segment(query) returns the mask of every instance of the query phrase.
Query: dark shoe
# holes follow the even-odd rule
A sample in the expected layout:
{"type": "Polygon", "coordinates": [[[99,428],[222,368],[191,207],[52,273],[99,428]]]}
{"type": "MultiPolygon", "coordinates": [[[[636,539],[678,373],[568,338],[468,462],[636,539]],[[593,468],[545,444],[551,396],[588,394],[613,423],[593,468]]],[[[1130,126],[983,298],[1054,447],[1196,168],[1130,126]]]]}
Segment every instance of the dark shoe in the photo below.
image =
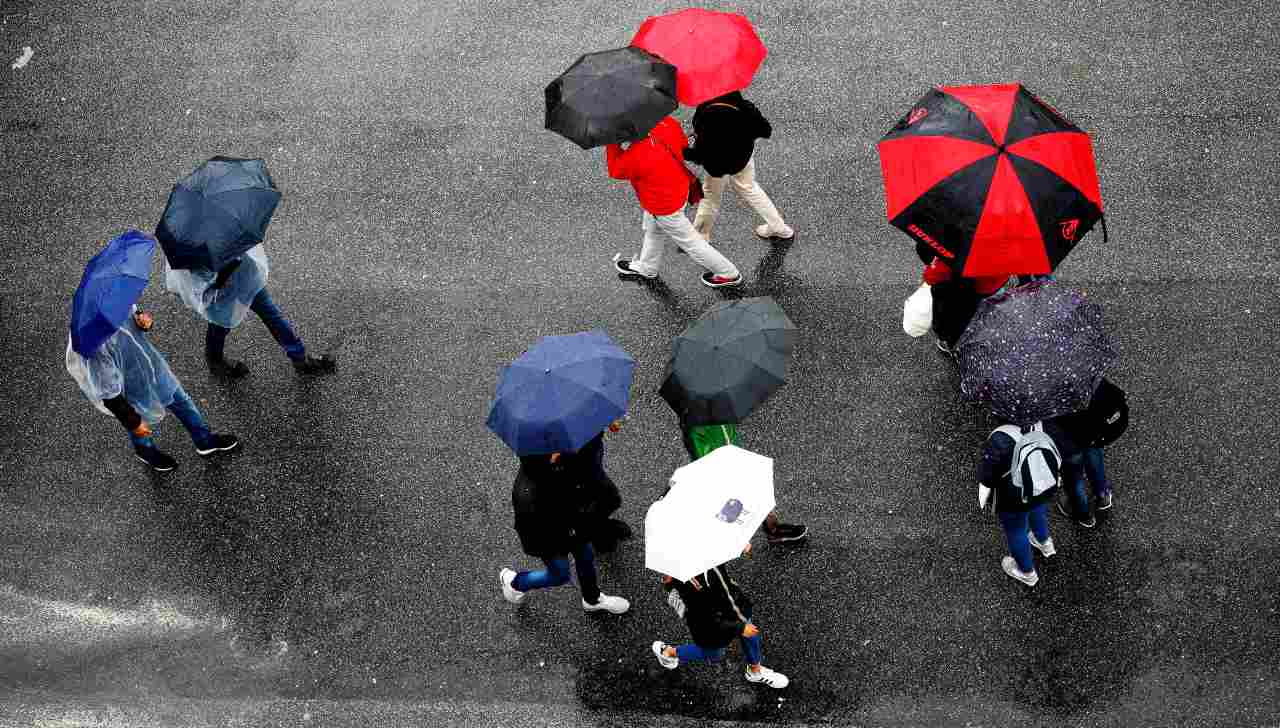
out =
{"type": "Polygon", "coordinates": [[[1098,495],[1098,501],[1097,510],[1100,511],[1109,510],[1113,504],[1113,495],[1111,491],[1107,491],[1098,495]]]}
{"type": "Polygon", "coordinates": [[[298,373],[305,374],[325,374],[333,372],[336,368],[336,360],[326,353],[320,357],[314,357],[310,355],[305,355],[304,359],[292,361],[293,366],[298,373]]]}
{"type": "Polygon", "coordinates": [[[731,278],[724,276],[715,275],[710,272],[706,272],[701,276],[701,280],[704,285],[715,288],[740,286],[743,281],[743,277],[740,273],[737,277],[731,278]]]}
{"type": "Polygon", "coordinates": [[[807,539],[807,527],[800,524],[787,524],[779,522],[773,529],[765,529],[768,542],[772,544],[785,543],[792,543],[801,541],[807,539]]]}
{"type": "Polygon", "coordinates": [[[957,358],[954,350],[946,345],[946,343],[941,339],[937,339],[936,342],[937,349],[943,354],[953,359],[957,358]]]}
{"type": "Polygon", "coordinates": [[[630,259],[615,258],[613,262],[615,269],[620,276],[644,279],[653,279],[657,277],[656,275],[646,275],[629,267],[631,263],[630,259]]]}
{"type": "Polygon", "coordinates": [[[173,458],[153,447],[140,446],[135,448],[135,457],[142,462],[146,464],[154,470],[160,472],[166,472],[171,471],[176,468],[177,462],[173,458]]]}
{"type": "Polygon", "coordinates": [[[1096,520],[1094,516],[1090,514],[1082,518],[1069,512],[1062,499],[1057,499],[1057,508],[1060,513],[1078,525],[1087,528],[1093,528],[1096,524],[1096,520]]]}
{"type": "Polygon", "coordinates": [[[218,452],[223,452],[235,450],[240,446],[240,442],[234,435],[228,434],[213,434],[205,445],[196,447],[198,454],[202,456],[208,456],[218,452]]]}
{"type": "Polygon", "coordinates": [[[216,375],[234,379],[243,377],[249,373],[249,368],[241,361],[229,360],[220,357],[218,358],[206,357],[207,362],[212,373],[216,375]]]}
{"type": "Polygon", "coordinates": [[[621,519],[611,518],[606,522],[605,529],[609,535],[618,541],[625,540],[631,538],[633,534],[631,527],[621,519]]]}

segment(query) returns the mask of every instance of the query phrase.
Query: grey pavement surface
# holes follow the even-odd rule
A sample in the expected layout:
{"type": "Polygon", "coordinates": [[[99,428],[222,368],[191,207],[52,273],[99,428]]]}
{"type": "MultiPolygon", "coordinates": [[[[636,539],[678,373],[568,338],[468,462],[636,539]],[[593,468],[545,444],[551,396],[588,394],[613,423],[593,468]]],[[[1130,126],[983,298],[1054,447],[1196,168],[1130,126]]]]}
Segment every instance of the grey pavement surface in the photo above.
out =
{"type": "Polygon", "coordinates": [[[607,181],[602,158],[542,129],[542,87],[582,52],[625,44],[644,16],[680,7],[676,3],[263,0],[172,2],[0,1],[0,582],[0,725],[79,726],[676,726],[759,721],[787,725],[1280,726],[1277,422],[1277,132],[1277,7],[1267,2],[741,2],[771,51],[750,92],[776,130],[757,150],[759,177],[799,235],[787,246],[755,241],[749,209],[728,200],[714,241],[750,278],[741,294],[706,290],[687,257],[671,254],[659,284],[618,281],[608,261],[639,246],[640,212],[628,186],[607,181]],[[1117,505],[1088,533],[1054,517],[1055,556],[1032,593],[1001,574],[999,528],[974,505],[974,468],[991,420],[958,397],[956,372],[925,342],[901,334],[901,306],[919,272],[908,238],[886,224],[874,141],[932,84],[1020,80],[1094,135],[1112,241],[1092,233],[1059,272],[1101,303],[1121,354],[1115,374],[1135,407],[1132,429],[1107,454],[1117,505]],[[532,595],[518,609],[501,600],[495,574],[505,565],[531,566],[509,525],[513,458],[482,424],[499,368],[541,335],[603,327],[638,360],[631,416],[607,442],[607,466],[625,493],[624,517],[635,526],[683,457],[674,417],[656,393],[671,338],[721,295],[774,295],[801,330],[790,382],[744,426],[745,446],[774,458],[783,516],[809,524],[813,540],[798,549],[764,546],[734,572],[756,600],[767,663],[793,678],[784,692],[742,682],[735,648],[723,664],[659,670],[647,645],[687,636],[665,604],[637,540],[601,560],[602,586],[633,601],[625,617],[584,616],[572,587],[532,595]],[[159,441],[182,462],[177,472],[154,476],[133,460],[118,424],[92,410],[63,368],[67,304],[85,262],[107,238],[131,226],[153,229],[173,181],[212,154],[264,156],[285,196],[270,229],[271,291],[313,350],[338,352],[339,374],[300,380],[256,320],[233,332],[228,348],[254,371],[234,384],[210,378],[200,353],[203,326],[154,280],[143,301],[159,319],[153,338],[215,426],[242,436],[244,453],[203,462],[170,418],[159,441]],[[35,52],[25,68],[10,68],[27,45],[35,52]]]}

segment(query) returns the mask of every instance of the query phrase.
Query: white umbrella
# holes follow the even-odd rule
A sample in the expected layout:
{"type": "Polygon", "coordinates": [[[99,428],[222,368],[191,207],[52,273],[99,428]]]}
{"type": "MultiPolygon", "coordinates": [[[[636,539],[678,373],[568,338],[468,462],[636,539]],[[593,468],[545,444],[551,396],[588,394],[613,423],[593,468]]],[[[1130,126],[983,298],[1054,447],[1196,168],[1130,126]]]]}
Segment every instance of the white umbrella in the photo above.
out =
{"type": "Polygon", "coordinates": [[[645,567],[683,581],[738,557],[755,532],[775,506],[772,459],[731,445],[725,445],[672,473],[670,492],[649,507],[645,521],[645,567]]]}

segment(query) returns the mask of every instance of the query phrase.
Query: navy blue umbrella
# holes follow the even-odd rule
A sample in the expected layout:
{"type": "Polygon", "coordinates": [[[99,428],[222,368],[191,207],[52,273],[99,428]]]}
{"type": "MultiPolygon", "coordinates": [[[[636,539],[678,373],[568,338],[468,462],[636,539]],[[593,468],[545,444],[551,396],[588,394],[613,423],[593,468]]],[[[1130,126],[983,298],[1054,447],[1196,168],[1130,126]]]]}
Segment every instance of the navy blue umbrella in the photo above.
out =
{"type": "Polygon", "coordinates": [[[502,370],[487,425],[519,456],[560,452],[575,452],[627,411],[635,361],[603,332],[593,331],[568,335],[544,337],[502,370]]]}
{"type": "Polygon", "coordinates": [[[262,159],[243,159],[217,156],[209,160],[175,184],[155,233],[172,268],[219,271],[233,259],[262,242],[268,224],[281,197],[262,159]]]}
{"type": "Polygon", "coordinates": [[[132,229],[110,240],[105,248],[90,259],[72,300],[70,331],[73,349],[82,356],[89,357],[123,324],[148,282],[156,240],[146,234],[132,229]]]}

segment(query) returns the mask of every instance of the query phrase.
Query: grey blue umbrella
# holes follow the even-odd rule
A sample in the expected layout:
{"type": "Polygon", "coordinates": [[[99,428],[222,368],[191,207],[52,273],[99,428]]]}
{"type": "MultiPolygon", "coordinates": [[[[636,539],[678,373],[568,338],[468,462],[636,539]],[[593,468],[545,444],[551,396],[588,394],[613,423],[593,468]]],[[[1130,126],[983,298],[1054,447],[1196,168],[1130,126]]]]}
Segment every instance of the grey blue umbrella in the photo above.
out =
{"type": "Polygon", "coordinates": [[[262,159],[244,159],[218,156],[212,158],[175,184],[156,230],[156,236],[171,267],[175,269],[199,269],[217,272],[233,259],[262,242],[268,224],[281,197],[262,159]]]}
{"type": "Polygon", "coordinates": [[[961,392],[967,399],[987,404],[998,418],[1023,425],[1085,409],[1105,370],[1117,356],[1103,326],[1101,308],[1079,292],[1053,280],[1039,280],[982,301],[956,346],[961,376],[961,392]]]}
{"type": "Polygon", "coordinates": [[[545,88],[545,128],[557,132],[585,149],[604,145],[642,139],[663,118],[677,108],[675,67],[649,52],[632,47],[585,54],[545,88]]]}
{"type": "Polygon", "coordinates": [[[772,297],[755,297],[724,301],[710,308],[675,339],[672,354],[659,392],[686,425],[738,423],[785,382],[787,361],[794,346],[796,328],[772,297]]]}

